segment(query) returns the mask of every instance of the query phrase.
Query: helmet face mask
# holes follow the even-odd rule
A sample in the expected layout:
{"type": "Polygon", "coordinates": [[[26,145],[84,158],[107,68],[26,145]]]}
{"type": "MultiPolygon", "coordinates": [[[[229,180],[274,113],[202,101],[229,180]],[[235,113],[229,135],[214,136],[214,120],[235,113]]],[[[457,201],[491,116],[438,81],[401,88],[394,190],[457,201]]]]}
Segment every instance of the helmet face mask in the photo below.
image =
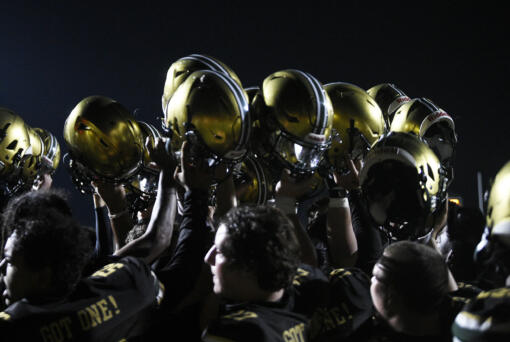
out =
{"type": "Polygon", "coordinates": [[[298,141],[284,132],[281,132],[273,138],[275,140],[274,144],[273,151],[279,158],[284,165],[296,173],[299,174],[313,173],[314,170],[317,169],[325,151],[327,150],[329,144],[314,144],[306,143],[302,141],[298,141]]]}

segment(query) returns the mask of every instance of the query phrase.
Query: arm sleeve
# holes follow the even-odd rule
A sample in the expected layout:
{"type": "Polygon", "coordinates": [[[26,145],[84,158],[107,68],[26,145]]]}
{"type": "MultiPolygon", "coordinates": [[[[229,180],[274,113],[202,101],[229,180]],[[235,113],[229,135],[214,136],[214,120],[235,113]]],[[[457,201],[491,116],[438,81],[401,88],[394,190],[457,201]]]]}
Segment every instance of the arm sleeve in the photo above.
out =
{"type": "Polygon", "coordinates": [[[109,220],[107,214],[107,210],[105,206],[94,209],[95,215],[95,227],[96,235],[95,254],[94,252],[96,258],[100,259],[104,257],[113,253],[113,240],[112,233],[111,229],[109,225],[109,220]]]}
{"type": "Polygon", "coordinates": [[[179,235],[175,251],[173,256],[167,264],[157,271],[158,277],[165,287],[165,298],[162,304],[162,308],[169,310],[174,307],[188,294],[192,291],[199,277],[207,249],[211,240],[211,228],[208,222],[208,197],[206,192],[192,191],[186,192],[183,203],[184,208],[179,235]]]}
{"type": "Polygon", "coordinates": [[[363,270],[365,273],[370,274],[375,263],[381,256],[384,248],[383,240],[379,231],[372,223],[366,210],[362,203],[361,196],[359,191],[351,191],[349,194],[349,199],[351,210],[351,220],[358,244],[358,258],[356,266],[363,270]]]}

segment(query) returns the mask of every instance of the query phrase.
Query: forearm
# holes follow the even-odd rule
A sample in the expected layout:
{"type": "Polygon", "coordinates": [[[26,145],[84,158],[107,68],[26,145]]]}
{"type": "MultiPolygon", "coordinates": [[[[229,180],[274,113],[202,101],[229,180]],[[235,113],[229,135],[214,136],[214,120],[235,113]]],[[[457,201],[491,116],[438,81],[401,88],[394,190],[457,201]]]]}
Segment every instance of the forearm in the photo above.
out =
{"type": "Polygon", "coordinates": [[[339,207],[331,207],[328,209],[327,220],[327,240],[329,253],[332,263],[335,268],[351,267],[355,265],[357,260],[358,246],[356,237],[353,230],[350,211],[347,198],[342,198],[341,200],[346,202],[346,205],[339,207]]]}
{"type": "Polygon", "coordinates": [[[148,263],[152,263],[170,244],[173,232],[173,223],[175,218],[176,208],[176,204],[175,185],[172,174],[168,171],[162,170],[160,174],[158,185],[158,191],[153,208],[150,221],[146,231],[141,237],[132,241],[116,252],[118,256],[131,255],[142,258],[148,263]]]}
{"type": "Polygon", "coordinates": [[[225,214],[232,208],[237,206],[237,200],[233,178],[232,173],[222,182],[217,186],[216,191],[216,206],[214,214],[215,218],[221,218],[225,214]]]}
{"type": "Polygon", "coordinates": [[[178,242],[171,260],[158,271],[158,277],[165,286],[166,291],[169,295],[165,297],[164,304],[168,310],[173,310],[176,306],[186,295],[192,291],[199,277],[202,267],[204,263],[203,259],[208,248],[212,242],[212,228],[207,224],[208,216],[208,201],[207,192],[199,191],[195,190],[186,192],[183,202],[183,218],[180,229],[178,242]]]}

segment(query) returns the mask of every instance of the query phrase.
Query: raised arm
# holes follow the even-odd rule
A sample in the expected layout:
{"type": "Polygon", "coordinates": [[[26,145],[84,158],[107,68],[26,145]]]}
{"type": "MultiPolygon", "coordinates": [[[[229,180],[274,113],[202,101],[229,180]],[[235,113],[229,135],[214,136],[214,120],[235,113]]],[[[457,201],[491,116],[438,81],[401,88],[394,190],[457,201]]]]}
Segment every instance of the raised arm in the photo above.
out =
{"type": "Polygon", "coordinates": [[[358,243],[353,229],[349,202],[348,197],[348,191],[359,187],[359,182],[358,169],[352,160],[348,158],[347,163],[351,172],[345,175],[340,175],[336,172],[333,172],[333,178],[334,184],[329,193],[329,202],[327,216],[327,241],[329,253],[333,266],[337,268],[342,267],[351,267],[356,264],[358,252],[358,243]]]}
{"type": "Polygon", "coordinates": [[[300,221],[296,211],[296,206],[297,200],[304,196],[307,193],[311,191],[311,187],[314,180],[312,176],[302,179],[296,179],[291,176],[289,169],[284,169],[275,190],[275,206],[284,212],[294,225],[295,229],[295,233],[301,246],[301,256],[302,262],[316,267],[318,262],[315,248],[308,234],[300,221]]]}
{"type": "Polygon", "coordinates": [[[152,160],[157,164],[161,171],[159,176],[158,189],[150,221],[146,231],[143,235],[127,244],[116,252],[115,255],[122,256],[130,255],[139,257],[143,259],[148,263],[152,263],[170,244],[173,232],[176,209],[176,183],[174,179],[174,175],[176,163],[170,151],[165,148],[165,142],[161,139],[157,139],[153,147],[149,139],[146,144],[152,160]]]}

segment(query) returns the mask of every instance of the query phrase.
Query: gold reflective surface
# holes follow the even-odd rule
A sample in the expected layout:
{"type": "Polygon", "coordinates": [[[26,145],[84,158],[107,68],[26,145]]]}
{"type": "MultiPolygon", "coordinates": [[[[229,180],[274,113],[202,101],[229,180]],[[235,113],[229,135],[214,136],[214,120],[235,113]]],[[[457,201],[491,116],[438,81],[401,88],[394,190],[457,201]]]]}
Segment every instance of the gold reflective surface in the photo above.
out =
{"type": "Polygon", "coordinates": [[[74,157],[85,166],[100,176],[108,178],[125,178],[135,172],[141,162],[143,150],[142,134],[137,122],[129,111],[119,103],[109,98],[101,96],[90,96],[79,102],[69,115],[64,126],[64,136],[66,144],[74,157]]]}

